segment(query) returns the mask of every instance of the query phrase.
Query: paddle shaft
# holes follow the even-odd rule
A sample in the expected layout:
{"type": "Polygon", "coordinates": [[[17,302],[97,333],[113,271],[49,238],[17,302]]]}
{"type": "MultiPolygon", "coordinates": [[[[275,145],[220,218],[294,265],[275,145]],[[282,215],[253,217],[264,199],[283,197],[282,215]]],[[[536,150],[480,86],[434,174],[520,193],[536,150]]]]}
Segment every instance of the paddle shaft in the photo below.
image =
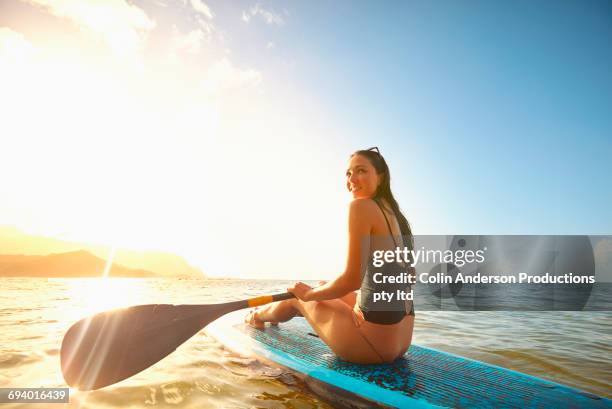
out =
{"type": "Polygon", "coordinates": [[[272,295],[262,296],[253,298],[246,300],[247,304],[247,307],[253,307],[267,304],[273,302],[285,300],[290,299],[296,297],[291,293],[287,292],[285,293],[280,293],[272,295]]]}

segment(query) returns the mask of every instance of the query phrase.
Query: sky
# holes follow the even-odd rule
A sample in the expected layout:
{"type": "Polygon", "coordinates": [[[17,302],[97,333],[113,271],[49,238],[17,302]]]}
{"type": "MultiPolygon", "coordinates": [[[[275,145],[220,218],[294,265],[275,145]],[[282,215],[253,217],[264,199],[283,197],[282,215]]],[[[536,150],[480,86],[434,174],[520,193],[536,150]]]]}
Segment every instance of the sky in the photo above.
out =
{"type": "Polygon", "coordinates": [[[0,225],[15,226],[29,233],[113,246],[175,252],[211,276],[305,279],[334,277],[343,270],[346,256],[348,195],[343,177],[349,154],[358,149],[378,146],[390,165],[393,191],[416,234],[612,234],[610,166],[612,155],[612,7],[609,1],[483,1],[325,2],[237,1],[3,0],[0,4],[0,175],[0,225]]]}

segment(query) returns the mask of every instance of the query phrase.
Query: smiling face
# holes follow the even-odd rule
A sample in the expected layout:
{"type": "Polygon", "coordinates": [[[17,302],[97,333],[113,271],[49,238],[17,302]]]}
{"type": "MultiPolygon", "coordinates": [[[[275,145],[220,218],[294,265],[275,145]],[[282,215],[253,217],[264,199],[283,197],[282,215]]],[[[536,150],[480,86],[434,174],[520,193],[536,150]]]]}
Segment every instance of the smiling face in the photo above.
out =
{"type": "Polygon", "coordinates": [[[374,196],[381,181],[381,177],[372,164],[367,158],[361,155],[355,155],[351,157],[346,174],[346,181],[347,187],[355,199],[360,198],[370,198],[374,196]]]}

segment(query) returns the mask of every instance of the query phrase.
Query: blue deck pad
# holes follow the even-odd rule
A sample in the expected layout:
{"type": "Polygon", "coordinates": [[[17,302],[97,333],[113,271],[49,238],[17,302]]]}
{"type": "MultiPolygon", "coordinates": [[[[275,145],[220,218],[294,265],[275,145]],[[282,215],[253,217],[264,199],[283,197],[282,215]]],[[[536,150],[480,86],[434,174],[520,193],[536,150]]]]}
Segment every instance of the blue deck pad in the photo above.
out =
{"type": "Polygon", "coordinates": [[[349,363],[336,357],[325,343],[310,333],[314,332],[304,318],[295,318],[277,327],[268,327],[262,331],[243,324],[238,324],[234,328],[255,341],[255,349],[261,349],[269,359],[327,383],[384,404],[401,407],[408,405],[412,407],[499,408],[612,408],[612,401],[586,392],[510,370],[428,348],[412,345],[404,357],[391,364],[377,365],[362,365],[349,363]]]}

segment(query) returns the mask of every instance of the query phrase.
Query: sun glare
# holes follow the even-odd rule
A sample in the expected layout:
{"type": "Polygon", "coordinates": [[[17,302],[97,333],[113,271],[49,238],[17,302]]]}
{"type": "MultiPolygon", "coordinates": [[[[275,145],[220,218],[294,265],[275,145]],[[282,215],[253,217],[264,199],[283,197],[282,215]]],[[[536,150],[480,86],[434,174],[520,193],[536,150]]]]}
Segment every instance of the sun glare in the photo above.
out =
{"type": "MultiPolygon", "coordinates": [[[[2,122],[0,133],[10,136],[0,170],[13,176],[5,181],[6,196],[0,193],[0,206],[29,214],[2,221],[30,233],[58,237],[67,240],[141,250],[165,251],[178,254],[211,276],[258,277],[284,276],[293,270],[305,244],[322,242],[323,253],[304,258],[300,273],[336,271],[342,258],[343,225],[339,223],[345,203],[340,175],[331,163],[321,159],[321,144],[330,131],[309,119],[307,127],[289,107],[294,103],[284,98],[282,104],[270,96],[275,82],[251,67],[239,67],[225,55],[194,64],[178,64],[167,69],[139,71],[145,62],[134,52],[133,59],[105,61],[108,56],[95,48],[87,54],[47,47],[6,28],[0,32],[0,67],[8,73],[0,78],[2,122]],[[338,226],[322,238],[316,223],[293,216],[305,211],[319,219],[322,225],[338,226]],[[320,162],[314,167],[295,164],[301,157],[320,162]],[[252,243],[247,248],[235,249],[245,242],[252,243]]],[[[97,33],[98,21],[84,20],[97,33]]],[[[81,15],[71,8],[69,16],[81,15]]]]}
{"type": "Polygon", "coordinates": [[[127,307],[133,305],[150,303],[152,298],[151,291],[148,287],[146,280],[123,278],[88,278],[86,279],[74,279],[66,280],[69,288],[67,294],[75,308],[65,309],[76,315],[70,320],[75,321],[84,317],[100,312],[113,309],[127,307]]]}

